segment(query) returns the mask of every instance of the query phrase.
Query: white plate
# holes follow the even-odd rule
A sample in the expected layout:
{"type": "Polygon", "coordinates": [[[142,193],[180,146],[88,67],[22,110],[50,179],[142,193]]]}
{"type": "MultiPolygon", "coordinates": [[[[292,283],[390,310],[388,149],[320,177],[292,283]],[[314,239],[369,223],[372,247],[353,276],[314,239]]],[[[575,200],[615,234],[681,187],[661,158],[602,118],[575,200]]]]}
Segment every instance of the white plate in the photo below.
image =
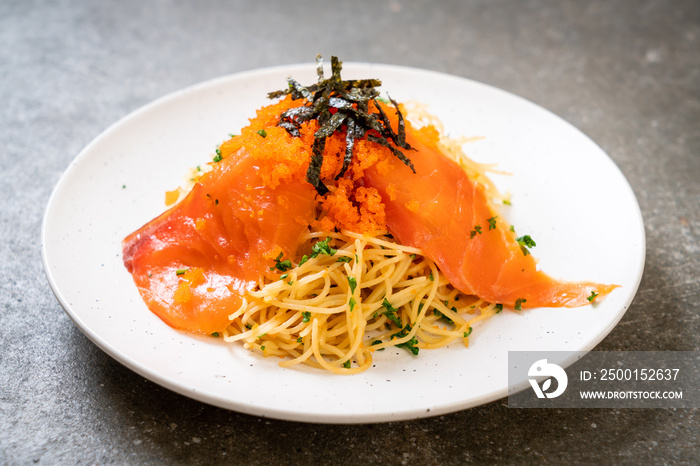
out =
{"type": "Polygon", "coordinates": [[[641,213],[630,186],[609,157],[587,137],[560,118],[526,100],[484,84],[430,71],[383,65],[345,64],[343,78],[381,78],[383,90],[399,101],[415,100],[428,104],[430,111],[441,118],[449,135],[485,136],[465,148],[478,161],[496,162],[513,176],[497,176],[498,187],[512,193],[512,206],[502,212],[521,232],[529,234],[538,242],[533,252],[546,273],[569,280],[583,279],[622,285],[597,306],[569,309],[536,309],[521,313],[503,312],[475,329],[468,350],[461,343],[413,356],[402,350],[375,353],[375,366],[360,375],[338,376],[307,368],[280,369],[277,358],[264,358],[214,338],[198,338],[169,328],[146,308],[122,262],[120,240],[164,210],[164,193],[181,185],[188,168],[207,161],[218,144],[245,125],[257,108],[267,104],[266,92],[283,88],[289,75],[304,83],[315,82],[315,68],[310,65],[272,68],[216,79],[166,96],[125,117],[102,133],[77,156],[57,185],[48,204],[42,230],[42,251],[47,277],[59,302],[81,330],[97,345],[121,363],[145,377],[176,392],[213,405],[255,415],[299,421],[337,423],[380,422],[424,417],[462,410],[507,396],[507,351],[590,350],[608,334],[625,313],[639,285],[645,258],[645,240],[641,213]]]}

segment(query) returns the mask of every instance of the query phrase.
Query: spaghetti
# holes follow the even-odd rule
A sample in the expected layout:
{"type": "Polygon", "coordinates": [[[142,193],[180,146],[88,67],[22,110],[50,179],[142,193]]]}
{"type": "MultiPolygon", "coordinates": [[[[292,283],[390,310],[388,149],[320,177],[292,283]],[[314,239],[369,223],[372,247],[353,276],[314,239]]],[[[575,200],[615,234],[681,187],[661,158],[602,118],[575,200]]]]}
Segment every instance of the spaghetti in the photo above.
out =
{"type": "MultiPolygon", "coordinates": [[[[373,353],[391,347],[403,348],[416,355],[420,349],[436,349],[458,340],[468,347],[473,324],[499,313],[503,307],[460,292],[452,286],[433,261],[423,255],[420,249],[399,244],[387,231],[361,234],[345,230],[329,233],[317,229],[304,236],[301,250],[311,251],[318,242],[327,246],[326,252],[309,258],[312,252],[302,256],[296,266],[282,274],[274,281],[261,277],[255,291],[249,292],[244,303],[238,311],[229,316],[231,323],[223,332],[225,342],[242,342],[245,348],[263,355],[283,358],[279,366],[286,367],[303,364],[341,374],[351,374],[364,371],[371,366],[373,353]]],[[[499,198],[498,191],[485,172],[494,170],[493,166],[475,162],[464,153],[461,145],[481,138],[467,138],[457,139],[443,136],[442,123],[421,104],[410,103],[405,106],[408,120],[415,124],[435,127],[440,134],[439,147],[443,153],[457,162],[468,174],[483,183],[490,196],[499,198]]]]}
{"type": "Polygon", "coordinates": [[[300,264],[281,275],[277,281],[264,280],[257,290],[249,292],[245,304],[229,318],[233,321],[222,334],[227,342],[242,341],[245,347],[265,355],[287,358],[279,364],[286,367],[301,363],[339,373],[348,374],[360,372],[371,366],[373,352],[394,346],[405,348],[416,355],[420,349],[435,349],[457,340],[468,346],[471,325],[498,312],[498,306],[458,292],[439,271],[434,262],[422,255],[419,249],[399,245],[387,233],[362,235],[344,230],[336,233],[310,232],[304,239],[304,249],[311,251],[315,243],[327,246],[326,252],[312,257],[302,256],[300,264]]]}
{"type": "Polygon", "coordinates": [[[517,236],[513,227],[497,215],[492,200],[504,200],[486,174],[494,167],[471,161],[462,150],[462,144],[472,139],[450,139],[442,136],[440,122],[419,105],[408,106],[378,99],[377,79],[342,81],[339,60],[332,58],[332,76],[326,80],[319,61],[319,83],[306,87],[289,78],[289,89],[268,94],[280,101],[260,109],[247,127],[218,147],[213,162],[190,173],[191,189],[183,188],[167,193],[166,202],[177,203],[123,240],[123,260],[149,309],[174,328],[221,337],[265,356],[282,357],[281,366],[303,364],[343,374],[359,373],[371,366],[373,353],[394,346],[414,353],[459,341],[468,346],[473,324],[508,308],[581,306],[607,294],[617,286],[557,280],[538,270],[529,248],[537,245],[529,235],[517,236]]]}

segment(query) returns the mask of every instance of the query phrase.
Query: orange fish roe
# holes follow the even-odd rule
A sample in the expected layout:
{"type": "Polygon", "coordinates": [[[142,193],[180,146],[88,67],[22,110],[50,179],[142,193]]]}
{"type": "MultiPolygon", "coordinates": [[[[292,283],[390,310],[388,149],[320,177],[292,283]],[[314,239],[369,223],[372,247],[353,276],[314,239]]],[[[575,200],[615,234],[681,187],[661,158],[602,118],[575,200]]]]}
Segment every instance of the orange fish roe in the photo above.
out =
{"type": "Polygon", "coordinates": [[[165,202],[166,206],[170,206],[174,204],[178,199],[180,195],[180,189],[176,189],[171,191],[166,191],[165,196],[165,202]]]}
{"type": "Polygon", "coordinates": [[[350,180],[342,177],[339,181],[336,189],[319,201],[326,215],[320,222],[321,229],[330,230],[335,227],[361,233],[386,229],[386,222],[385,207],[380,195],[376,189],[357,186],[350,180]]]}
{"type": "MultiPolygon", "coordinates": [[[[385,209],[380,193],[375,189],[362,186],[363,172],[374,165],[380,173],[387,173],[390,167],[389,160],[394,156],[388,148],[364,139],[355,140],[352,161],[344,177],[336,181],[335,177],[341,170],[346,148],[345,134],[335,133],[326,139],[320,177],[331,190],[325,197],[318,196],[317,201],[322,214],[316,224],[324,230],[345,229],[361,233],[386,229],[385,209]]],[[[274,188],[282,183],[294,180],[306,181],[306,174],[311,158],[315,132],[319,129],[318,122],[314,119],[299,126],[300,137],[293,137],[285,129],[278,126],[279,116],[282,112],[300,105],[300,100],[292,100],[290,95],[276,103],[259,109],[249,125],[241,130],[241,134],[226,141],[219,148],[221,157],[226,158],[244,150],[246,154],[256,160],[256,165],[265,185],[274,188]]],[[[431,125],[414,132],[425,145],[435,146],[440,135],[431,125]]],[[[396,129],[396,112],[393,108],[382,106],[396,129]]],[[[370,111],[375,106],[370,102],[370,111]]],[[[389,196],[393,198],[391,192],[387,189],[389,196]]]]}
{"type": "Polygon", "coordinates": [[[418,201],[414,199],[406,203],[405,206],[408,210],[412,212],[416,212],[420,209],[420,205],[418,201]]]}
{"type": "Polygon", "coordinates": [[[174,295],[174,301],[177,303],[184,303],[189,302],[192,298],[192,287],[196,287],[205,283],[206,279],[202,269],[198,267],[194,267],[185,271],[181,277],[174,295]]]}
{"type": "Polygon", "coordinates": [[[428,147],[434,149],[436,148],[440,140],[440,135],[437,129],[433,126],[429,125],[413,131],[413,134],[417,139],[428,147]]]}

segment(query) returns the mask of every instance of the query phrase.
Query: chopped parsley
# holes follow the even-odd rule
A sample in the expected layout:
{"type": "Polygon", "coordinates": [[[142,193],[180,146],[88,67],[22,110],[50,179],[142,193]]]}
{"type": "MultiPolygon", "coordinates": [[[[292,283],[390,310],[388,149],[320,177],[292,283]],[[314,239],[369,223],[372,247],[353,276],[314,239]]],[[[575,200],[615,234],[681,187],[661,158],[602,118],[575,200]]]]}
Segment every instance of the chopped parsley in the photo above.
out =
{"type": "Polygon", "coordinates": [[[489,230],[497,229],[496,228],[496,220],[498,217],[499,216],[494,216],[488,219],[487,220],[489,224],[489,230]]]}
{"type": "Polygon", "coordinates": [[[343,367],[347,369],[349,369],[351,366],[351,362],[352,361],[348,360],[347,361],[343,363],[343,367]]]}
{"type": "Polygon", "coordinates": [[[331,248],[329,244],[331,239],[332,238],[328,237],[323,241],[319,241],[315,243],[312,247],[312,251],[311,258],[314,258],[321,254],[324,254],[329,256],[333,256],[338,250],[331,248]]]}
{"type": "MultiPolygon", "coordinates": [[[[375,340],[369,345],[371,346],[375,346],[383,343],[382,342],[381,340],[375,340]]],[[[385,350],[385,348],[381,348],[377,350],[375,351],[381,351],[385,350]]]]}
{"type": "Polygon", "coordinates": [[[587,297],[587,299],[589,302],[593,302],[596,298],[598,295],[599,294],[595,291],[592,291],[590,296],[587,297]]]}
{"type": "MultiPolygon", "coordinates": [[[[275,269],[284,272],[291,269],[292,267],[291,261],[289,259],[282,261],[283,254],[281,251],[278,256],[274,259],[275,265],[271,267],[270,268],[271,271],[275,269]]],[[[285,276],[282,278],[286,278],[286,274],[285,276]]]]}
{"type": "Polygon", "coordinates": [[[349,304],[350,312],[352,312],[356,304],[354,297],[351,297],[349,300],[349,304]]]}
{"type": "MultiPolygon", "coordinates": [[[[445,321],[449,324],[454,324],[454,321],[450,318],[437,309],[433,309],[433,315],[437,316],[439,318],[437,319],[442,319],[445,321]]],[[[445,300],[446,301],[442,301],[447,308],[449,305],[449,301],[445,300]]],[[[453,312],[457,313],[457,308],[453,306],[451,309],[453,312]]]]}
{"type": "Polygon", "coordinates": [[[473,331],[473,327],[470,326],[468,330],[463,333],[463,337],[465,338],[469,337],[469,336],[472,332],[473,331]]]}
{"type": "Polygon", "coordinates": [[[302,314],[302,322],[305,323],[309,322],[311,317],[311,313],[308,311],[303,311],[302,314]]]}
{"type": "Polygon", "coordinates": [[[336,262],[344,263],[348,263],[352,261],[352,257],[347,256],[343,256],[343,257],[338,258],[336,262]]]}
{"type": "Polygon", "coordinates": [[[496,313],[500,313],[503,309],[503,304],[496,304],[495,309],[496,309],[496,313]]]}
{"type": "Polygon", "coordinates": [[[189,272],[189,268],[182,268],[184,269],[180,269],[176,270],[176,275],[180,276],[185,274],[188,270],[189,272]]]}
{"type": "MultiPolygon", "coordinates": [[[[453,320],[451,319],[440,311],[436,309],[433,309],[433,313],[438,319],[442,319],[446,321],[449,324],[454,324],[453,320]]],[[[452,309],[455,310],[455,308],[452,309]]]]}
{"type": "Polygon", "coordinates": [[[307,255],[303,255],[303,256],[300,261],[299,260],[298,266],[300,266],[306,262],[308,261],[309,257],[307,255]]]}
{"type": "Polygon", "coordinates": [[[213,332],[212,334],[211,332],[211,336],[217,338],[221,335],[217,332],[213,332]]]}
{"type": "MultiPolygon", "coordinates": [[[[414,355],[418,355],[420,349],[416,346],[418,343],[417,338],[413,337],[411,339],[405,342],[397,344],[396,347],[404,348],[409,351],[414,355]]],[[[406,336],[410,333],[411,329],[411,325],[406,325],[402,330],[392,335],[391,334],[391,339],[398,338],[402,338],[406,336]]]]}
{"type": "Polygon", "coordinates": [[[354,292],[357,286],[357,282],[355,278],[353,277],[347,277],[351,293],[354,294],[354,292]]]}
{"type": "Polygon", "coordinates": [[[474,230],[473,229],[470,233],[470,239],[472,239],[478,234],[482,234],[482,229],[480,225],[475,225],[474,230]]]}
{"type": "Polygon", "coordinates": [[[522,307],[522,304],[526,302],[527,300],[523,298],[518,298],[515,303],[514,309],[520,311],[522,307]]]}
{"type": "Polygon", "coordinates": [[[296,341],[298,343],[302,343],[303,340],[301,336],[299,336],[296,341]]]}
{"type": "Polygon", "coordinates": [[[261,137],[265,138],[267,136],[267,132],[263,129],[262,129],[258,131],[257,130],[257,135],[258,133],[261,137]]]}
{"type": "Polygon", "coordinates": [[[536,245],[535,241],[529,235],[525,235],[520,237],[516,238],[516,240],[520,246],[521,250],[526,257],[530,253],[529,248],[535,247],[536,245]]]}
{"type": "Polygon", "coordinates": [[[392,306],[390,302],[385,298],[384,299],[382,305],[386,310],[382,314],[386,316],[386,318],[395,324],[399,327],[402,327],[402,323],[400,319],[397,314],[398,310],[392,306]]]}
{"type": "Polygon", "coordinates": [[[218,162],[222,160],[223,158],[221,152],[221,151],[218,147],[215,151],[216,153],[215,157],[213,159],[214,162],[218,162]]]}

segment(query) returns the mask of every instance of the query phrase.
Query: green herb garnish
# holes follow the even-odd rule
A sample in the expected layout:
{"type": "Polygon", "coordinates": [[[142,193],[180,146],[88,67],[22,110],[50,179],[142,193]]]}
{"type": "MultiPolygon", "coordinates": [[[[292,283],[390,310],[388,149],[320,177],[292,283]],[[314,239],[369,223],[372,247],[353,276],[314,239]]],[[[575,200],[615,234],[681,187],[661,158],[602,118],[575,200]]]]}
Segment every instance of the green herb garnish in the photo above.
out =
{"type": "Polygon", "coordinates": [[[590,296],[587,297],[587,299],[589,302],[593,302],[596,298],[598,295],[599,294],[595,291],[592,291],[590,296]]]}
{"type": "Polygon", "coordinates": [[[311,258],[315,258],[320,254],[325,254],[329,256],[333,256],[337,251],[337,250],[330,247],[329,243],[332,238],[328,237],[323,241],[319,241],[315,243],[312,247],[312,251],[311,258]]]}
{"type": "MultiPolygon", "coordinates": [[[[369,345],[371,346],[375,346],[380,344],[383,342],[380,340],[375,340],[369,345]]],[[[385,348],[381,348],[377,350],[375,351],[381,351],[385,350],[385,348]]]]}
{"type": "MultiPolygon", "coordinates": [[[[284,272],[291,269],[292,267],[291,261],[289,259],[282,261],[283,254],[281,251],[278,256],[274,259],[275,265],[271,267],[270,268],[271,271],[276,269],[280,271],[284,272]]],[[[282,278],[286,278],[286,274],[285,276],[282,278]]]]}
{"type": "Polygon", "coordinates": [[[454,324],[453,320],[451,319],[440,311],[436,309],[433,309],[433,314],[439,318],[437,319],[441,319],[445,320],[448,324],[454,324]]]}
{"type": "Polygon", "coordinates": [[[184,269],[180,269],[176,270],[176,275],[180,276],[185,274],[189,269],[190,268],[182,268],[184,269]]]}
{"type": "Polygon", "coordinates": [[[347,277],[351,293],[352,294],[354,294],[355,288],[356,290],[357,283],[356,279],[353,277],[347,277]]]}
{"type": "Polygon", "coordinates": [[[397,314],[398,314],[398,310],[392,306],[390,302],[385,298],[384,299],[382,305],[386,309],[383,313],[386,317],[386,318],[395,324],[399,327],[402,327],[402,323],[400,319],[397,314]]]}
{"type": "Polygon", "coordinates": [[[489,224],[489,230],[497,229],[496,228],[496,220],[498,217],[499,216],[495,216],[488,219],[487,220],[489,224]]]}
{"type": "Polygon", "coordinates": [[[526,255],[530,254],[529,248],[535,247],[536,245],[535,241],[528,235],[525,235],[520,237],[516,238],[516,240],[520,246],[521,249],[524,255],[526,255]]]}
{"type": "Polygon", "coordinates": [[[497,304],[495,305],[496,313],[500,313],[503,309],[503,304],[497,304]]]}
{"type": "MultiPolygon", "coordinates": [[[[419,348],[416,346],[418,343],[417,339],[414,337],[409,340],[405,342],[397,344],[396,347],[404,348],[411,352],[413,355],[417,355],[419,352],[419,348]]],[[[398,338],[402,338],[406,336],[410,333],[411,329],[411,325],[406,325],[402,330],[395,334],[391,335],[391,339],[398,338]]]]}
{"type": "Polygon", "coordinates": [[[310,321],[311,313],[308,311],[303,311],[302,314],[303,319],[302,320],[303,323],[306,323],[310,321]]]}
{"type": "Polygon", "coordinates": [[[526,302],[527,300],[523,298],[518,298],[515,303],[514,309],[520,311],[521,309],[522,304],[526,302]]]}
{"type": "Polygon", "coordinates": [[[352,261],[352,257],[347,256],[343,256],[343,257],[338,258],[336,262],[347,263],[351,262],[352,261]]]}

